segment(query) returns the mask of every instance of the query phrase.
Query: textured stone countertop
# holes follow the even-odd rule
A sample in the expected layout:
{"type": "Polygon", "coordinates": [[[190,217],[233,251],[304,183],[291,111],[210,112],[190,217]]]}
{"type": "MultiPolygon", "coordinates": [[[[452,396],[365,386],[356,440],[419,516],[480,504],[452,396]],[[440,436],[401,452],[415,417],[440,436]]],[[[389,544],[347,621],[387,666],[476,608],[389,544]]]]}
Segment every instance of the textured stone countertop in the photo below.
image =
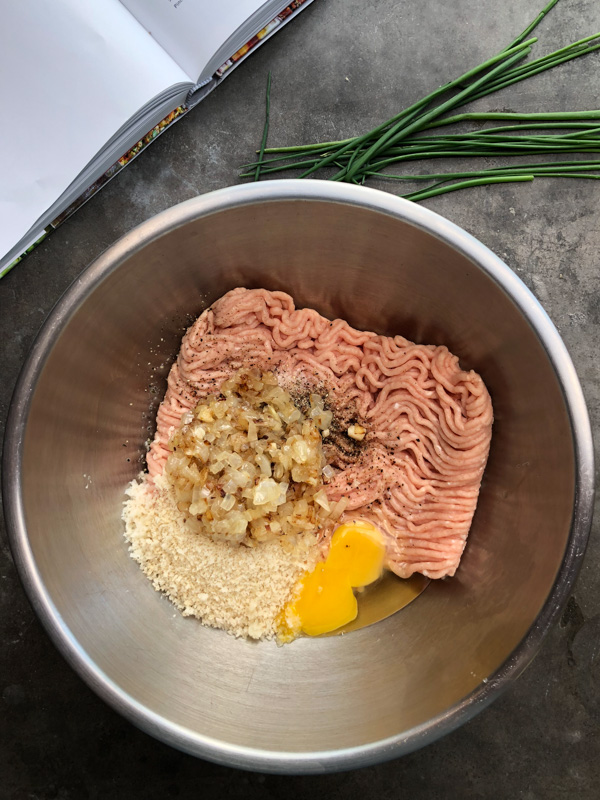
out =
{"type": "MultiPolygon", "coordinates": [[[[381,765],[342,774],[293,778],[246,773],[204,762],[178,752],[138,731],[103,703],[65,663],[38,622],[21,588],[3,530],[0,557],[0,800],[62,800],[189,797],[268,798],[447,798],[597,798],[600,788],[600,517],[597,513],[585,561],[562,619],[553,627],[533,665],[490,707],[452,734],[418,752],[381,765]]],[[[406,0],[402,1],[317,0],[240,67],[216,91],[149,148],[0,282],[1,418],[3,427],[17,374],[44,319],[65,289],[95,257],[130,228],[165,208],[193,196],[238,182],[238,166],[251,158],[262,136],[267,71],[273,74],[270,144],[281,144],[336,139],[364,131],[505,46],[536,16],[546,0],[406,0]]],[[[501,256],[538,297],[563,337],[578,371],[595,431],[600,441],[600,187],[596,181],[538,179],[533,183],[480,187],[427,200],[423,204],[459,224],[501,256]]],[[[597,53],[477,102],[477,108],[539,111],[595,109],[600,95],[600,57],[597,53]]],[[[538,28],[543,54],[600,29],[600,3],[596,0],[562,0],[538,28]]],[[[379,189],[397,190],[394,184],[375,184],[379,189]]]]}

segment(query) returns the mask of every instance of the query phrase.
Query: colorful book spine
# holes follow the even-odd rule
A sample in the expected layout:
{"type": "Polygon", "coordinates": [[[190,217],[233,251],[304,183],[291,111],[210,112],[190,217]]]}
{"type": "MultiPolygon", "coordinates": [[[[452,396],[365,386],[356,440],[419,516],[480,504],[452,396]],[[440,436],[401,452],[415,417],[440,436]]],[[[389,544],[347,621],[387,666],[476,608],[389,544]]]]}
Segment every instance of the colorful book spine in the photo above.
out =
{"type": "Polygon", "coordinates": [[[215,72],[216,77],[221,77],[238,61],[247,54],[260,43],[260,41],[264,38],[283,22],[296,10],[308,0],[295,0],[262,29],[247,43],[243,46],[215,72]]]}
{"type": "MultiPolygon", "coordinates": [[[[30,246],[3,271],[1,277],[15,266],[53,231],[74,213],[93,196],[151,143],[169,127],[183,117],[191,109],[186,105],[182,105],[172,111],[112,165],[92,184],[66,209],[43,230],[36,235],[30,246]]],[[[310,0],[294,0],[290,4],[220,67],[215,74],[215,78],[220,78],[242,58],[259,45],[262,40],[300,7],[310,0]]]]}

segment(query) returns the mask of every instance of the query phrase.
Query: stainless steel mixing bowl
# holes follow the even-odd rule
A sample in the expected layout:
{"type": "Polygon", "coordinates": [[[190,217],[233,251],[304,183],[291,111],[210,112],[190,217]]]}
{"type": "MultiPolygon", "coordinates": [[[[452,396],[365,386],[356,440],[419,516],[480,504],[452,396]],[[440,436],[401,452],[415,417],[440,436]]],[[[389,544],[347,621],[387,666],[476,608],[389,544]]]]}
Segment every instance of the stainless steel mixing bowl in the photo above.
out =
{"type": "Polygon", "coordinates": [[[266,771],[314,772],[355,767],[404,754],[457,727],[493,700],[530,662],[572,587],[588,537],[593,495],[593,455],[587,411],[575,371],[559,335],[535,298],[502,261],[467,233],[428,210],[380,192],[335,183],[284,181],[230,188],[185,202],[144,223],[110,248],[71,287],[46,322],[22,374],[11,409],[4,458],[4,486],[8,524],[15,559],[31,601],[61,652],[97,693],[143,730],[189,753],[231,765],[266,771]],[[467,367],[479,370],[491,392],[496,413],[491,453],[467,549],[456,578],[432,584],[412,605],[385,621],[343,637],[299,640],[288,646],[241,641],[182,616],[154,590],[127,552],[120,515],[125,485],[137,474],[165,373],[187,322],[229,289],[239,286],[279,289],[330,317],[343,317],[358,327],[448,346],[467,367]]]}

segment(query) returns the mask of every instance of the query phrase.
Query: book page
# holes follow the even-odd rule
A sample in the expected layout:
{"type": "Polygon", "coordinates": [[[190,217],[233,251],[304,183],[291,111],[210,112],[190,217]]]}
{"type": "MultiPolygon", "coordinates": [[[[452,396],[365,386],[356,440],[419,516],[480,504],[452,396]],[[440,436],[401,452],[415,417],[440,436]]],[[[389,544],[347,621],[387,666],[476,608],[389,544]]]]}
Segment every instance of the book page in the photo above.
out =
{"type": "Polygon", "coordinates": [[[187,74],[195,81],[202,75],[208,63],[220,47],[259,9],[268,4],[261,0],[120,0],[147,30],[178,63],[187,74]]]}
{"type": "Polygon", "coordinates": [[[190,82],[183,71],[141,27],[132,15],[116,0],[21,0],[5,4],[0,25],[0,95],[2,99],[3,123],[0,139],[0,256],[8,252],[62,193],[116,132],[149,101],[172,86],[190,82]]]}

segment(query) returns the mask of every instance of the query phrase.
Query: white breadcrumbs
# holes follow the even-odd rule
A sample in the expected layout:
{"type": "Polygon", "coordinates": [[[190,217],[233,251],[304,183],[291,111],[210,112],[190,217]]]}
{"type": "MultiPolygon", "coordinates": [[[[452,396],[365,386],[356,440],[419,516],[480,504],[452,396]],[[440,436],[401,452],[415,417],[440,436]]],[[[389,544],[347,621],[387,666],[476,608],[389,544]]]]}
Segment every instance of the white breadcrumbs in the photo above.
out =
{"type": "Polygon", "coordinates": [[[129,485],[123,515],[126,527],[125,537],[130,544],[130,554],[139,564],[156,589],[164,593],[185,616],[195,616],[208,626],[223,629],[236,637],[273,638],[277,633],[276,618],[291,597],[303,572],[313,569],[320,555],[313,536],[307,537],[294,552],[285,552],[278,539],[258,544],[254,547],[234,545],[189,531],[164,479],[158,478],[155,486],[145,477],[140,481],[134,481],[129,485]]]}

